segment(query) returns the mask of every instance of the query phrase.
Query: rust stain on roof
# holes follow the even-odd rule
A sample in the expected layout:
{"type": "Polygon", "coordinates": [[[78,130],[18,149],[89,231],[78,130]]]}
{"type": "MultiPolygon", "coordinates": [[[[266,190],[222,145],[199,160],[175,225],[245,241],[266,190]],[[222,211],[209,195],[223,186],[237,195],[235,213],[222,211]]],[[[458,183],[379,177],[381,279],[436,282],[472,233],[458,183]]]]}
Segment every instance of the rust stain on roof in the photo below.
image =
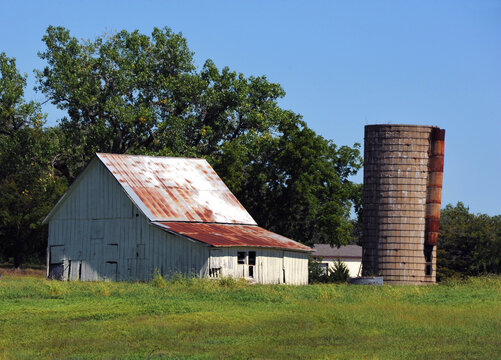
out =
{"type": "Polygon", "coordinates": [[[311,248],[295,241],[262,228],[254,225],[242,225],[206,223],[164,222],[153,223],[163,230],[179,234],[215,247],[233,247],[246,246],[259,247],[276,248],[300,251],[314,251],[311,248]]]}
{"type": "Polygon", "coordinates": [[[100,153],[96,155],[122,186],[129,196],[151,221],[185,221],[219,223],[247,224],[256,225],[255,221],[226,186],[205,159],[180,158],[108,154],[100,153]]]}

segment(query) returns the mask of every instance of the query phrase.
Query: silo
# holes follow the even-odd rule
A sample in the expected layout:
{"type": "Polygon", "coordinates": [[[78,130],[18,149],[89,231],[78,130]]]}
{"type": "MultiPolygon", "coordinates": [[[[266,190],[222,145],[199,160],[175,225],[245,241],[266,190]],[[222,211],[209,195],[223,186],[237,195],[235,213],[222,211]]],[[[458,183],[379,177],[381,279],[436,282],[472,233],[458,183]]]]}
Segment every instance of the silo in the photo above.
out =
{"type": "Polygon", "coordinates": [[[362,259],[364,276],[382,276],[386,284],[419,284],[434,283],[436,278],[436,244],[439,223],[443,167],[445,130],[431,126],[401,125],[367,125],[365,129],[364,163],[363,222],[363,255],[362,259]]]}

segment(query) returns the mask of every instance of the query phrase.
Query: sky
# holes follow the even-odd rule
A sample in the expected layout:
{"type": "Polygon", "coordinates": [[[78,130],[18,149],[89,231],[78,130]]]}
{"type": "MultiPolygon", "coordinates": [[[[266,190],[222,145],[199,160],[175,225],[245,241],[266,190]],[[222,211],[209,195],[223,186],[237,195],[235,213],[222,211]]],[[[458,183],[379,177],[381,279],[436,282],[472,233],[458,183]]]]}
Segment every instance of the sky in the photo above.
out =
{"type": "MultiPolygon", "coordinates": [[[[154,27],[168,27],[183,34],[195,56],[196,65],[200,68],[207,59],[212,59],[219,68],[226,66],[247,76],[265,75],[269,81],[281,84],[286,93],[279,105],[302,115],[309,127],[339,145],[363,144],[364,126],[370,124],[406,124],[438,126],[446,130],[444,175],[442,206],[462,201],[474,213],[501,215],[501,0],[464,1],[460,0],[378,1],[295,1],[291,0],[191,1],[126,1],[7,1],[1,1],[0,50],[17,59],[18,70],[28,73],[27,99],[44,102],[44,95],[31,90],[35,85],[33,70],[45,66],[36,53],[45,50],[41,39],[49,25],[64,26],[76,37],[87,39],[122,29],[150,34],[154,27]]],[[[44,111],[48,113],[48,125],[54,125],[65,114],[50,104],[44,104],[44,111]]],[[[363,182],[362,170],[353,180],[363,182]]]]}

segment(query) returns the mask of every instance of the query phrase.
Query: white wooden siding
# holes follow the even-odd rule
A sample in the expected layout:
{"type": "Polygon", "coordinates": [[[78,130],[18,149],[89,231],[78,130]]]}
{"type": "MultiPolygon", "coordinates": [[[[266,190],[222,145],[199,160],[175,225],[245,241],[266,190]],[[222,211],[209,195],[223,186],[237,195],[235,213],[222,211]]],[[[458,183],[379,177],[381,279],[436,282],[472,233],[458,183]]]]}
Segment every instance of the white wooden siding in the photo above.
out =
{"type": "Polygon", "coordinates": [[[215,248],[211,249],[210,268],[221,268],[221,276],[230,276],[236,278],[249,278],[249,271],[248,256],[250,251],[256,251],[256,264],[254,267],[254,280],[259,283],[266,284],[283,284],[285,275],[285,284],[304,285],[308,283],[308,254],[306,253],[263,248],[261,247],[230,247],[228,248],[215,248]],[[245,265],[238,264],[238,252],[246,252],[245,265]]]}

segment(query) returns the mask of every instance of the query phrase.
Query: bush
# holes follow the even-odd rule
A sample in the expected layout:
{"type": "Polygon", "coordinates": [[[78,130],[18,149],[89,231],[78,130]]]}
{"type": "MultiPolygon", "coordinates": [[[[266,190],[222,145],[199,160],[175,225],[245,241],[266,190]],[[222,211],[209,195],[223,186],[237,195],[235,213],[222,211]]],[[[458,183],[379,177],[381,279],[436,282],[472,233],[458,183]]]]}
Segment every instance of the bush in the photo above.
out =
{"type": "Polygon", "coordinates": [[[319,260],[315,260],[311,255],[308,259],[309,281],[309,283],[322,283],[326,282],[326,275],[324,269],[320,266],[322,259],[323,258],[319,258],[319,260]]]}
{"type": "Polygon", "coordinates": [[[157,269],[155,269],[153,278],[152,279],[150,282],[154,287],[161,288],[165,287],[167,283],[166,281],[160,273],[161,272],[157,269]]]}
{"type": "Polygon", "coordinates": [[[338,259],[334,264],[333,268],[325,270],[321,265],[322,258],[318,258],[318,260],[314,260],[311,256],[308,263],[309,269],[309,283],[333,283],[346,282],[349,277],[349,270],[345,263],[344,263],[338,259]]]}
{"type": "Polygon", "coordinates": [[[349,278],[349,270],[345,263],[344,263],[338,259],[334,264],[333,269],[330,271],[328,276],[329,282],[347,282],[349,278]]]}

